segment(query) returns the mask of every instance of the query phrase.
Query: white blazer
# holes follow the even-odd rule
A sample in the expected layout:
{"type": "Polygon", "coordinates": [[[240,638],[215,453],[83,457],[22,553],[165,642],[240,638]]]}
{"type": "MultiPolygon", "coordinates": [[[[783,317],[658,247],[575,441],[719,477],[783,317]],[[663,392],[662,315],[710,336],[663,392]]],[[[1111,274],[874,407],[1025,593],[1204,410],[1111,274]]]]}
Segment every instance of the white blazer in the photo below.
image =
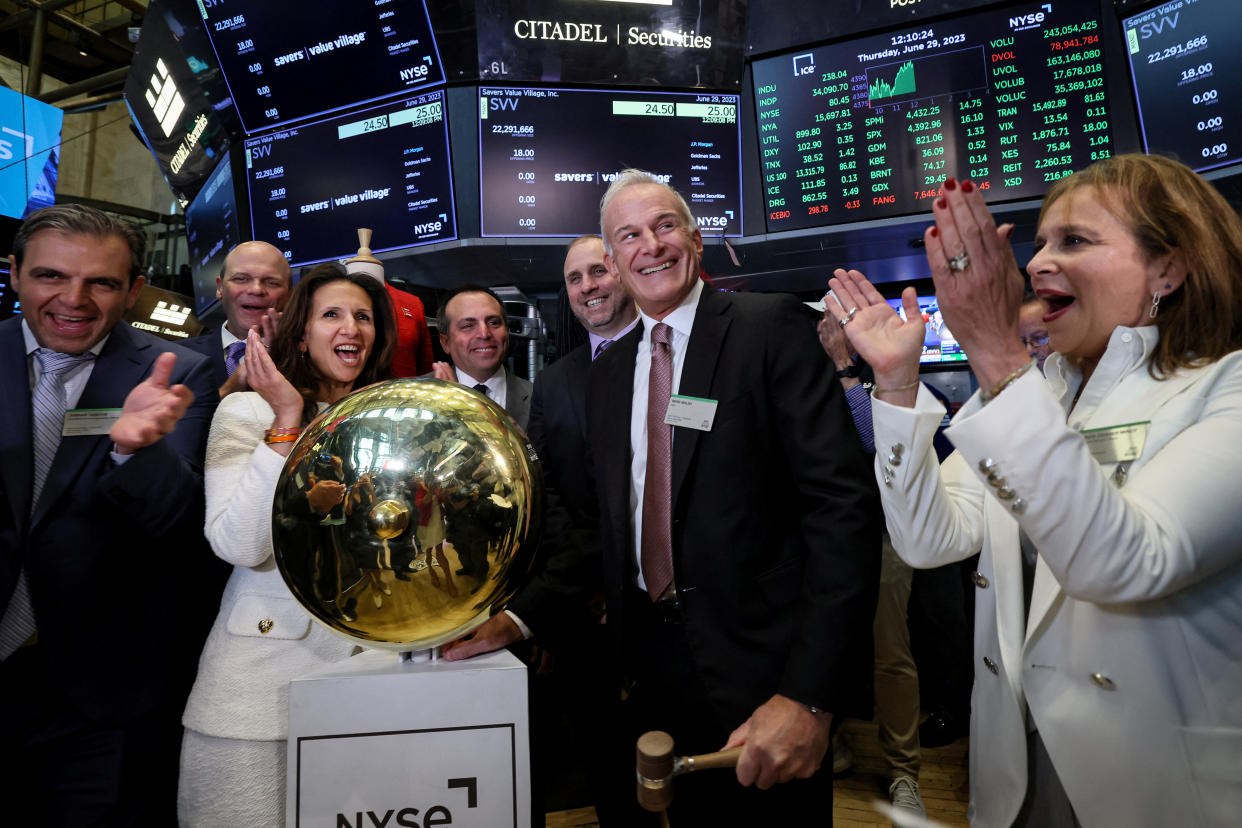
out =
{"type": "Polygon", "coordinates": [[[271,512],[276,483],[285,460],[262,441],[264,431],[273,422],[274,412],[256,392],[241,392],[224,397],[211,424],[205,464],[206,534],[216,555],[235,566],[223,594],[222,605],[200,658],[198,674],[183,717],[184,726],[213,737],[263,741],[287,739],[288,683],[292,679],[350,656],[358,647],[314,622],[292,595],[275,565],[271,536],[271,512]]]}
{"type": "Polygon", "coordinates": [[[975,667],[970,740],[970,823],[987,828],[1009,828],[1027,791],[1026,718],[1028,707],[1080,822],[1087,828],[1242,825],[1242,352],[1235,352],[1213,364],[1156,382],[1147,372],[1147,360],[1159,337],[1155,327],[1118,328],[1071,415],[1065,414],[1081,377],[1056,354],[1047,361],[1048,381],[1031,371],[985,406],[977,395],[964,405],[946,432],[958,450],[938,468],[931,442],[944,410],[924,388],[913,410],[873,400],[877,473],[889,530],[899,554],[915,567],[935,567],[982,552],[976,576],[975,667]],[[1150,421],[1139,457],[1129,463],[1096,462],[1079,430],[1103,428],[1150,421]],[[1029,619],[1024,617],[1019,526],[1039,550],[1029,619]]]}

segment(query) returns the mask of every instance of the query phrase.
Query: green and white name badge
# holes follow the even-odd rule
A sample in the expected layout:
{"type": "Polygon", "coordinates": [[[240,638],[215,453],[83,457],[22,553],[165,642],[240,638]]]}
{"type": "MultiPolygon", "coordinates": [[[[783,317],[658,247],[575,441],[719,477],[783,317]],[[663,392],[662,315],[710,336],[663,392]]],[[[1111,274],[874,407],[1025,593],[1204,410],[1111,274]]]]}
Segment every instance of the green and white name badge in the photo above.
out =
{"type": "Polygon", "coordinates": [[[680,395],[673,395],[670,399],[664,423],[668,425],[685,427],[705,431],[711,430],[718,404],[716,400],[706,399],[680,395]]]}
{"type": "Polygon", "coordinates": [[[121,417],[122,408],[111,408],[107,409],[73,409],[66,412],[63,423],[61,437],[108,435],[113,424],[121,417]]]}
{"type": "Polygon", "coordinates": [[[1141,454],[1149,427],[1150,420],[1122,425],[1084,430],[1081,433],[1093,458],[1102,465],[1130,462],[1138,458],[1141,454]]]}

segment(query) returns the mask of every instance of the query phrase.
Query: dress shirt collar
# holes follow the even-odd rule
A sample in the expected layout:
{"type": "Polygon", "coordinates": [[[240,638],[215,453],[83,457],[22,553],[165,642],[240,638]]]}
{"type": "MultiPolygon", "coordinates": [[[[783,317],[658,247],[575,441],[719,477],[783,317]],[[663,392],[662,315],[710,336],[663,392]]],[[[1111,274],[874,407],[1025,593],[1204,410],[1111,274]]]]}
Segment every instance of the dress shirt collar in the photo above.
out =
{"type": "Polygon", "coordinates": [[[507,387],[506,372],[502,364],[491,377],[485,380],[480,380],[470,376],[463,371],[455,368],[456,375],[459,383],[469,388],[481,383],[487,386],[490,398],[503,408],[507,401],[506,391],[507,387]]]}
{"type": "MultiPolygon", "coordinates": [[[[1136,327],[1117,326],[1111,335],[1105,351],[1091,376],[1093,380],[1097,377],[1122,377],[1150,358],[1159,341],[1159,330],[1155,324],[1136,327]]],[[[1060,399],[1067,411],[1077,393],[1083,376],[1078,365],[1072,363],[1061,354],[1053,352],[1045,363],[1046,378],[1054,394],[1060,399]]]]}
{"type": "Polygon", "coordinates": [[[593,332],[588,331],[590,351],[593,360],[600,343],[607,341],[615,342],[627,334],[638,324],[639,318],[636,316],[630,323],[611,337],[606,337],[600,336],[593,332]]]}
{"type": "Polygon", "coordinates": [[[228,330],[227,325],[221,325],[220,329],[222,345],[222,349],[226,352],[233,343],[246,340],[237,338],[231,331],[228,330]]]}
{"type": "Polygon", "coordinates": [[[639,309],[639,314],[644,326],[644,339],[650,341],[650,332],[657,323],[662,322],[670,326],[676,333],[686,337],[690,335],[698,305],[703,289],[704,283],[701,278],[695,280],[695,284],[678,306],[661,320],[656,320],[639,309]]]}

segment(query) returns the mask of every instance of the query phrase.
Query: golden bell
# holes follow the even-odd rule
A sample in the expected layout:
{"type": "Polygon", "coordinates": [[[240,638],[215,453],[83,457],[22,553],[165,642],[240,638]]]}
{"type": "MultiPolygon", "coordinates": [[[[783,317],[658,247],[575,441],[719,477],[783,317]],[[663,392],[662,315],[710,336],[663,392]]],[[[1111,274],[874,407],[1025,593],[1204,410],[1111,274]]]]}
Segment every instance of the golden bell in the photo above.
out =
{"type": "Polygon", "coordinates": [[[537,456],[523,432],[503,409],[487,398],[456,384],[432,379],[402,379],[377,384],[351,394],[325,411],[304,430],[282,469],[273,504],[273,540],[277,565],[296,600],[322,625],[367,646],[401,650],[430,648],[467,633],[511,598],[522,576],[528,571],[542,513],[542,478],[537,456]]]}

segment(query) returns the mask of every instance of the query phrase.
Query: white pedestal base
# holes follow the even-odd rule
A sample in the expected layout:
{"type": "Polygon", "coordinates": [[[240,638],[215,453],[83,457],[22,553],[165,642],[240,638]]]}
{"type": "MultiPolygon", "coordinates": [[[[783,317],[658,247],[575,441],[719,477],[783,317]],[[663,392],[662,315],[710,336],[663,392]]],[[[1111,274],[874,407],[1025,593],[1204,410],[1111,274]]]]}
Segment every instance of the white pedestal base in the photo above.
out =
{"type": "Polygon", "coordinates": [[[504,651],[461,662],[400,663],[397,654],[370,650],[335,666],[291,682],[288,757],[287,825],[299,828],[426,828],[451,825],[455,828],[530,828],[529,731],[525,665],[504,651]]]}

